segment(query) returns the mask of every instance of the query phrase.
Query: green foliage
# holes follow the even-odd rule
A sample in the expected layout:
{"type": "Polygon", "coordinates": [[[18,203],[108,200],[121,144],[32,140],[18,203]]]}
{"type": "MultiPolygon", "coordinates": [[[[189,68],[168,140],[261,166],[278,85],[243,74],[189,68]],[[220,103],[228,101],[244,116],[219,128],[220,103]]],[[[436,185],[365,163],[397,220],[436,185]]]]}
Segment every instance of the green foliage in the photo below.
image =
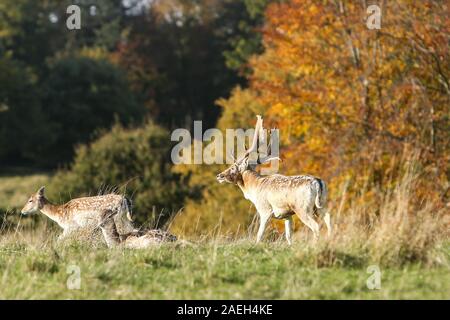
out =
{"type": "Polygon", "coordinates": [[[235,6],[239,6],[240,10],[233,13],[238,21],[234,25],[236,26],[233,34],[227,36],[228,42],[231,44],[232,48],[223,52],[226,60],[226,64],[228,68],[239,71],[243,74],[247,74],[251,71],[247,64],[249,59],[252,55],[261,53],[263,48],[262,43],[262,37],[259,28],[262,28],[264,21],[264,12],[269,3],[277,1],[275,0],[243,0],[231,2],[235,6]]]}
{"type": "MultiPolygon", "coordinates": [[[[12,54],[14,58],[34,67],[43,68],[46,57],[51,56],[58,50],[64,47],[64,37],[68,32],[61,32],[62,27],[50,22],[49,15],[57,6],[56,1],[8,0],[3,0],[0,4],[0,30],[2,30],[0,40],[0,48],[12,54]]],[[[64,19],[61,23],[66,23],[64,19]]],[[[61,13],[63,8],[60,8],[61,13]]]]}
{"type": "Polygon", "coordinates": [[[226,97],[236,84],[243,84],[243,78],[236,72],[249,56],[260,48],[260,36],[257,27],[263,23],[263,13],[268,0],[249,1],[243,0],[154,1],[148,8],[140,7],[139,0],[124,2],[120,0],[76,1],[81,10],[82,29],[69,32],[66,27],[67,7],[72,1],[48,0],[44,1],[24,0],[1,0],[0,5],[0,55],[6,55],[22,63],[35,87],[26,98],[36,100],[27,108],[20,109],[25,119],[28,114],[36,123],[23,122],[29,129],[10,126],[8,130],[10,136],[29,134],[32,139],[25,139],[36,148],[22,148],[6,136],[9,145],[2,150],[17,149],[28,151],[26,157],[20,152],[14,152],[40,166],[53,167],[72,160],[74,144],[88,142],[98,129],[109,128],[115,116],[124,124],[143,115],[143,105],[158,123],[170,128],[179,127],[189,127],[194,119],[202,119],[205,128],[215,126],[220,110],[214,103],[219,97],[226,97]],[[119,71],[98,58],[119,64],[126,72],[127,80],[123,79],[119,71]],[[34,102],[43,106],[43,111],[33,106],[34,102]],[[94,15],[91,10],[92,5],[96,8],[94,15]]]}
{"type": "Polygon", "coordinates": [[[43,83],[43,103],[45,107],[45,113],[48,119],[52,132],[51,136],[47,138],[50,142],[44,161],[51,164],[58,163],[63,163],[72,159],[74,144],[87,142],[91,139],[94,131],[100,128],[109,128],[116,118],[124,124],[141,118],[145,110],[135,100],[128,88],[126,80],[121,71],[106,61],[82,58],[66,58],[55,63],[52,67],[49,75],[43,83]]]}
{"type": "MultiPolygon", "coordinates": [[[[240,28],[246,19],[250,19],[244,1],[223,1],[199,0],[194,4],[190,1],[172,0],[168,5],[166,1],[157,1],[148,12],[135,17],[131,22],[127,42],[121,46],[118,55],[120,64],[128,71],[128,76],[141,99],[148,106],[158,122],[170,128],[182,126],[189,127],[194,119],[202,119],[205,128],[214,126],[221,110],[213,104],[217,99],[229,95],[229,91],[237,84],[242,83],[243,79],[237,75],[236,71],[229,68],[224,52],[231,52],[236,45],[231,39],[239,38],[242,32],[240,28]]],[[[246,35],[255,34],[257,30],[247,27],[245,31],[246,35]]],[[[244,53],[239,53],[239,61],[245,60],[244,53]]],[[[253,49],[246,49],[246,53],[253,49]]]]}
{"type": "Polygon", "coordinates": [[[37,76],[22,63],[5,57],[0,60],[0,160],[15,164],[25,161],[50,167],[71,161],[75,144],[89,141],[97,129],[110,127],[116,119],[125,124],[141,118],[145,110],[136,100],[128,88],[127,82],[123,74],[118,68],[104,60],[97,60],[81,57],[72,57],[59,60],[50,67],[46,78],[37,83],[37,76]]]}
{"type": "Polygon", "coordinates": [[[144,114],[144,108],[137,104],[135,96],[129,91],[126,79],[117,68],[105,61],[79,58],[84,55],[101,57],[107,59],[109,52],[115,49],[121,34],[127,10],[121,0],[103,0],[95,1],[81,0],[76,3],[81,9],[81,30],[69,31],[66,26],[67,8],[74,1],[66,0],[48,0],[44,1],[24,0],[1,0],[0,5],[0,56],[8,57],[19,62],[9,63],[3,58],[1,63],[2,73],[0,77],[0,102],[3,106],[0,110],[0,120],[2,135],[0,139],[0,160],[22,164],[25,159],[35,166],[54,167],[72,160],[74,144],[88,142],[96,130],[110,127],[116,117],[124,124],[139,118],[144,114]],[[94,4],[95,12],[91,10],[94,4]],[[9,112],[2,112],[7,108],[9,112]]]}
{"type": "Polygon", "coordinates": [[[36,157],[41,151],[46,144],[45,137],[49,132],[47,128],[41,124],[45,118],[41,108],[37,89],[33,81],[33,74],[30,72],[20,63],[4,57],[0,59],[0,160],[7,161],[18,161],[19,159],[36,157]]]}
{"type": "Polygon", "coordinates": [[[148,220],[152,224],[163,224],[182,207],[184,198],[190,191],[184,186],[188,183],[178,175],[171,172],[170,148],[168,132],[151,122],[142,128],[130,130],[117,125],[108,133],[104,135],[90,145],[82,145],[77,149],[74,162],[71,169],[57,173],[48,190],[52,193],[50,199],[68,200],[72,197],[78,197],[84,195],[93,195],[113,190],[127,194],[133,200],[134,210],[134,216],[141,222],[148,220]]]}
{"type": "Polygon", "coordinates": [[[72,0],[48,0],[44,1],[26,0],[1,0],[0,5],[0,53],[4,50],[12,53],[14,58],[24,62],[43,74],[46,70],[46,61],[58,54],[74,53],[86,47],[100,46],[110,50],[114,49],[120,36],[123,21],[125,17],[126,9],[123,5],[121,0],[95,0],[95,15],[89,11],[94,2],[87,0],[80,0],[75,3],[81,8],[82,29],[72,32],[66,29],[66,20],[69,16],[66,12],[68,6],[74,4],[72,0]]]}

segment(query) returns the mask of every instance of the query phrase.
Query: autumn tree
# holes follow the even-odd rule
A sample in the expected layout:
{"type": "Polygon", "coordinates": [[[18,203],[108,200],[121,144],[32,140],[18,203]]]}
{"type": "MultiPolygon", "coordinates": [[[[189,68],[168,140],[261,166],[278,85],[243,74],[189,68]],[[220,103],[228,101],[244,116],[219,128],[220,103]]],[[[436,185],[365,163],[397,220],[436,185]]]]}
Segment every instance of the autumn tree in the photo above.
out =
{"type": "MultiPolygon", "coordinates": [[[[426,1],[419,2],[401,1],[360,2],[292,0],[269,5],[263,30],[264,53],[250,58],[249,88],[235,89],[229,99],[218,101],[224,110],[219,123],[224,128],[234,128],[236,124],[251,128],[255,119],[250,114],[262,111],[268,125],[280,127],[281,139],[282,173],[291,174],[310,173],[321,177],[329,183],[331,205],[338,200],[345,185],[348,194],[363,193],[368,184],[385,191],[378,194],[367,194],[367,197],[383,197],[402,173],[404,154],[419,153],[417,164],[421,169],[420,186],[414,190],[418,206],[424,197],[434,200],[437,205],[448,203],[449,177],[449,116],[450,97],[449,92],[450,58],[448,42],[450,37],[450,24],[447,14],[449,8],[446,2],[426,1]],[[381,10],[381,29],[368,29],[367,24],[367,6],[377,4],[381,10]]],[[[190,220],[203,219],[223,213],[225,222],[233,214],[237,217],[247,213],[232,209],[243,205],[243,197],[239,198],[232,186],[221,186],[221,193],[214,187],[208,187],[202,200],[205,208],[215,209],[198,213],[196,205],[186,207],[185,214],[190,220]],[[219,206],[230,202],[235,201],[235,206],[219,206]]]]}

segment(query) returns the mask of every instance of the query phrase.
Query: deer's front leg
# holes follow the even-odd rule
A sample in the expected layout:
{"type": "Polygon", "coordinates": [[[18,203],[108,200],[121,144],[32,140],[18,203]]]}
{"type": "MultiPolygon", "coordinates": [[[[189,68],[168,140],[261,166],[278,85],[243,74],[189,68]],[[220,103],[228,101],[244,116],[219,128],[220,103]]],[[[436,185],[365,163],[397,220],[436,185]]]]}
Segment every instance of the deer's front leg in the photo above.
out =
{"type": "Polygon", "coordinates": [[[259,243],[261,240],[265,230],[267,224],[271,217],[271,211],[267,210],[262,211],[258,210],[260,217],[260,223],[257,235],[257,238],[256,243],[259,243]]]}

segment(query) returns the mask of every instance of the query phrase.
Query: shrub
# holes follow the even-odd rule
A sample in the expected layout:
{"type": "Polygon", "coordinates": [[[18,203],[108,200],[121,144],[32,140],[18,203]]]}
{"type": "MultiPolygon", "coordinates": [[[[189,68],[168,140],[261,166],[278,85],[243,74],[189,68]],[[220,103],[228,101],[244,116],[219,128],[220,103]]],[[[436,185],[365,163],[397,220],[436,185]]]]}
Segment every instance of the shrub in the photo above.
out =
{"type": "Polygon", "coordinates": [[[51,182],[50,194],[54,197],[59,195],[62,201],[66,201],[72,197],[78,197],[84,195],[90,195],[112,191],[126,193],[133,201],[133,207],[134,215],[140,223],[146,221],[153,225],[161,225],[168,221],[182,206],[185,197],[189,191],[186,185],[187,176],[182,177],[172,171],[170,157],[170,138],[168,132],[160,127],[150,122],[143,127],[136,129],[127,129],[118,124],[114,126],[110,132],[105,134],[90,145],[83,145],[77,148],[75,159],[70,169],[59,171],[51,182]]]}

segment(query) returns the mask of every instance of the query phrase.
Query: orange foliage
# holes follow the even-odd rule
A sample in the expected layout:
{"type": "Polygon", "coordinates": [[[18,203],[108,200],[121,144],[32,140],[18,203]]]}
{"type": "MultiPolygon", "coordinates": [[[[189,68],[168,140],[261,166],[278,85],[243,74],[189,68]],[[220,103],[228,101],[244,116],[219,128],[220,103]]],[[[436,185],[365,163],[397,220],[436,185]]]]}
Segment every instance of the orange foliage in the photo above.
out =
{"type": "MultiPolygon", "coordinates": [[[[366,8],[358,1],[337,1],[291,0],[270,5],[266,13],[266,23],[263,31],[264,53],[253,57],[249,63],[252,70],[249,88],[234,90],[230,98],[219,102],[224,109],[219,124],[221,128],[250,127],[254,124],[254,113],[263,111],[267,127],[276,125],[280,130],[281,140],[282,173],[289,174],[309,173],[322,177],[329,185],[332,212],[341,211],[340,203],[348,203],[345,199],[353,198],[363,209],[369,204],[383,203],[383,198],[392,193],[411,161],[420,173],[419,183],[414,185],[414,205],[421,206],[424,198],[442,207],[449,202],[449,157],[450,57],[449,52],[450,26],[448,2],[430,1],[382,1],[381,30],[369,30],[366,24],[366,8]]],[[[187,205],[186,214],[191,219],[203,207],[202,216],[209,216],[209,207],[214,208],[212,216],[224,202],[223,208],[244,207],[245,201],[235,186],[214,186],[215,193],[205,193],[201,208],[187,205]],[[233,197],[227,197],[233,191],[233,197]]]]}
{"type": "Polygon", "coordinates": [[[448,5],[431,1],[413,2],[409,1],[383,2],[381,30],[369,30],[366,25],[366,8],[359,2],[294,0],[270,6],[267,11],[264,38],[265,53],[250,60],[253,71],[249,90],[266,109],[266,117],[280,128],[283,145],[282,156],[286,160],[283,166],[288,173],[295,174],[307,172],[319,175],[337,185],[351,177],[354,187],[370,182],[383,185],[391,170],[405,150],[420,150],[422,164],[427,168],[433,191],[440,193],[448,187],[449,133],[449,65],[450,61],[448,41],[450,34],[450,25],[448,17],[448,5]]]}

